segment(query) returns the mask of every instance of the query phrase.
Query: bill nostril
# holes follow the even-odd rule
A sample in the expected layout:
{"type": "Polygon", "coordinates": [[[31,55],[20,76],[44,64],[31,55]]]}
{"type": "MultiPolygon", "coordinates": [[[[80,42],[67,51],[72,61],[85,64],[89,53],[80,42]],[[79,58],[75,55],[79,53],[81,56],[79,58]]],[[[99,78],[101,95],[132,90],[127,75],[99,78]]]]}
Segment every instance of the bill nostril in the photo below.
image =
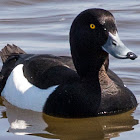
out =
{"type": "Polygon", "coordinates": [[[112,41],[112,44],[115,46],[117,46],[117,43],[114,41],[112,41]]]}

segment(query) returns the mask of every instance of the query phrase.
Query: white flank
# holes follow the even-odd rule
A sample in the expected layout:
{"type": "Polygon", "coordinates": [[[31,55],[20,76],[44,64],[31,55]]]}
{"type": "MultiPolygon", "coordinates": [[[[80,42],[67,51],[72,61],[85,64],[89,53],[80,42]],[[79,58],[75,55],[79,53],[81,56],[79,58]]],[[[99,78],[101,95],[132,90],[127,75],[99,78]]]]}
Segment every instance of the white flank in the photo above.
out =
{"type": "Polygon", "coordinates": [[[35,86],[30,83],[29,82],[24,76],[23,71],[23,64],[19,64],[21,65],[16,66],[12,72],[11,73],[2,92],[2,96],[10,103],[20,108],[31,110],[39,112],[42,112],[44,104],[45,104],[50,94],[52,94],[58,86],[58,85],[53,86],[48,88],[49,89],[41,89],[35,86]]]}

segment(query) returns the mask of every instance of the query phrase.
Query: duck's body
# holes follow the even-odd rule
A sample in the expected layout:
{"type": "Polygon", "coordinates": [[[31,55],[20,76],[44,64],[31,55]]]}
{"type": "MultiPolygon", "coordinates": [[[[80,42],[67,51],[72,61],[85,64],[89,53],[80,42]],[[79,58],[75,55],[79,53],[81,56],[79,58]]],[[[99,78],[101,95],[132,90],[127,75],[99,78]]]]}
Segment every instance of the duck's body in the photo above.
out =
{"type": "MultiPolygon", "coordinates": [[[[1,86],[2,96],[11,103],[16,106],[21,108],[28,109],[36,111],[43,112],[50,115],[62,117],[88,117],[107,114],[111,114],[119,112],[123,112],[131,109],[136,107],[137,103],[136,99],[132,92],[125,87],[121,79],[114,73],[108,69],[108,54],[100,48],[102,45],[104,50],[108,49],[109,44],[111,39],[116,40],[114,37],[118,36],[111,34],[116,32],[116,26],[113,20],[113,16],[107,11],[100,9],[90,9],[81,13],[75,20],[71,28],[70,37],[71,50],[72,54],[72,59],[69,57],[60,57],[49,55],[40,55],[26,54],[24,51],[17,47],[8,45],[3,49],[1,53],[4,64],[1,73],[1,86]],[[106,28],[106,31],[100,27],[98,18],[102,19],[102,15],[111,17],[109,21],[105,20],[107,24],[104,28],[106,28]],[[89,25],[94,22],[96,28],[95,32],[93,31],[95,28],[88,29],[89,25]],[[97,37],[97,39],[91,40],[91,35],[93,35],[93,38],[97,37]],[[82,35],[87,34],[87,37],[82,35]],[[108,24],[112,26],[109,27],[108,24]],[[107,33],[108,30],[109,36],[107,33]]],[[[109,50],[114,57],[135,59],[136,55],[129,50],[125,48],[125,51],[120,53],[120,50],[116,53],[116,49],[113,49],[115,52],[109,50]]]]}
{"type": "MultiPolygon", "coordinates": [[[[46,113],[51,115],[62,116],[62,112],[65,117],[79,117],[79,115],[82,117],[87,117],[86,114],[89,116],[95,115],[96,109],[99,105],[98,103],[100,99],[100,94],[92,97],[91,91],[95,91],[100,90],[99,85],[95,86],[95,81],[92,86],[86,82],[81,82],[80,78],[77,74],[75,70],[70,69],[68,65],[63,62],[66,57],[56,57],[48,55],[35,55],[31,56],[27,54],[23,55],[19,55],[19,57],[15,64],[16,65],[12,71],[6,82],[6,84],[2,92],[2,96],[6,99],[12,104],[21,108],[28,109],[41,112],[43,111],[46,113]],[[87,95],[90,93],[89,97],[87,95]],[[78,106],[78,108],[75,107],[78,106]],[[95,105],[96,102],[96,107],[95,105]],[[84,108],[83,106],[84,103],[84,108]]],[[[11,61],[15,61],[13,55],[11,61]]]]}

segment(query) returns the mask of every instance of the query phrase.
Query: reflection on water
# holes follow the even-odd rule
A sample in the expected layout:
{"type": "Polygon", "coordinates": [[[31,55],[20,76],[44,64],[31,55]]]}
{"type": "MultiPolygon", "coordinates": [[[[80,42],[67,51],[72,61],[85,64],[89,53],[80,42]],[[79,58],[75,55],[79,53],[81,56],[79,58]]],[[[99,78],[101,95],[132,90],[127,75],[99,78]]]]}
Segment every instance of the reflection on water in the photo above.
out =
{"type": "Polygon", "coordinates": [[[7,133],[13,133],[17,135],[22,135],[29,134],[35,136],[46,138],[50,139],[50,138],[54,139],[69,140],[79,140],[83,139],[88,140],[92,139],[101,140],[107,140],[114,137],[118,137],[119,136],[121,132],[133,130],[133,126],[139,123],[138,122],[132,115],[131,115],[133,111],[129,111],[129,112],[117,115],[112,116],[100,117],[89,118],[81,119],[66,119],[51,117],[44,114],[27,110],[20,109],[14,106],[13,106],[6,101],[4,101],[4,105],[6,106],[6,115],[8,119],[9,124],[7,126],[7,133]]]}
{"type": "MultiPolygon", "coordinates": [[[[19,46],[28,53],[49,53],[59,55],[70,55],[69,46],[69,29],[74,17],[82,11],[88,8],[103,8],[111,11],[115,16],[117,23],[119,34],[123,42],[127,46],[137,54],[139,58],[134,61],[126,60],[121,60],[111,57],[110,58],[110,68],[120,76],[129,89],[131,89],[135,95],[139,104],[140,102],[140,51],[139,47],[140,41],[140,0],[128,0],[124,1],[120,0],[115,1],[109,0],[71,0],[4,0],[0,0],[0,50],[8,43],[15,44],[19,46]]],[[[14,139],[29,139],[33,140],[46,138],[61,139],[81,139],[87,140],[92,139],[98,140],[104,139],[108,140],[112,138],[122,140],[126,139],[130,140],[134,139],[139,140],[140,132],[140,124],[136,125],[140,119],[140,107],[139,105],[131,116],[131,112],[113,116],[92,118],[88,119],[81,119],[73,120],[52,118],[35,112],[22,110],[8,105],[5,102],[6,108],[3,104],[0,97],[0,139],[5,140],[14,139]],[[23,134],[29,134],[24,136],[23,134]]],[[[2,66],[1,59],[0,61],[0,67],[2,66]]]]}

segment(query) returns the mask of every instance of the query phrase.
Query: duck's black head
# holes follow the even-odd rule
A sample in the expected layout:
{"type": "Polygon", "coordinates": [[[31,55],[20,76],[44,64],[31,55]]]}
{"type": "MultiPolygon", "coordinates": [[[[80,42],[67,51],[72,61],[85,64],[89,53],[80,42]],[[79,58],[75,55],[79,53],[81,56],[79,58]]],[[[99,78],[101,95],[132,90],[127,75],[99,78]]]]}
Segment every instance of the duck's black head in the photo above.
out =
{"type": "Polygon", "coordinates": [[[105,10],[101,9],[88,9],[79,14],[75,19],[72,24],[70,32],[70,39],[71,47],[75,46],[80,47],[80,51],[87,49],[92,49],[96,48],[97,49],[101,49],[101,45],[102,47],[106,42],[108,38],[108,32],[111,32],[115,34],[117,30],[114,17],[113,16],[111,13],[105,10]],[[79,46],[83,45],[82,46],[82,47],[79,46]]]}
{"type": "Polygon", "coordinates": [[[80,13],[75,19],[72,24],[70,32],[70,40],[71,52],[74,63],[77,70],[78,74],[82,77],[86,76],[89,73],[97,71],[97,73],[104,62],[107,58],[109,53],[115,57],[120,58],[126,58],[135,59],[136,55],[133,53],[127,48],[124,45],[119,38],[116,24],[115,20],[113,16],[109,11],[102,9],[89,9],[80,13]]]}

